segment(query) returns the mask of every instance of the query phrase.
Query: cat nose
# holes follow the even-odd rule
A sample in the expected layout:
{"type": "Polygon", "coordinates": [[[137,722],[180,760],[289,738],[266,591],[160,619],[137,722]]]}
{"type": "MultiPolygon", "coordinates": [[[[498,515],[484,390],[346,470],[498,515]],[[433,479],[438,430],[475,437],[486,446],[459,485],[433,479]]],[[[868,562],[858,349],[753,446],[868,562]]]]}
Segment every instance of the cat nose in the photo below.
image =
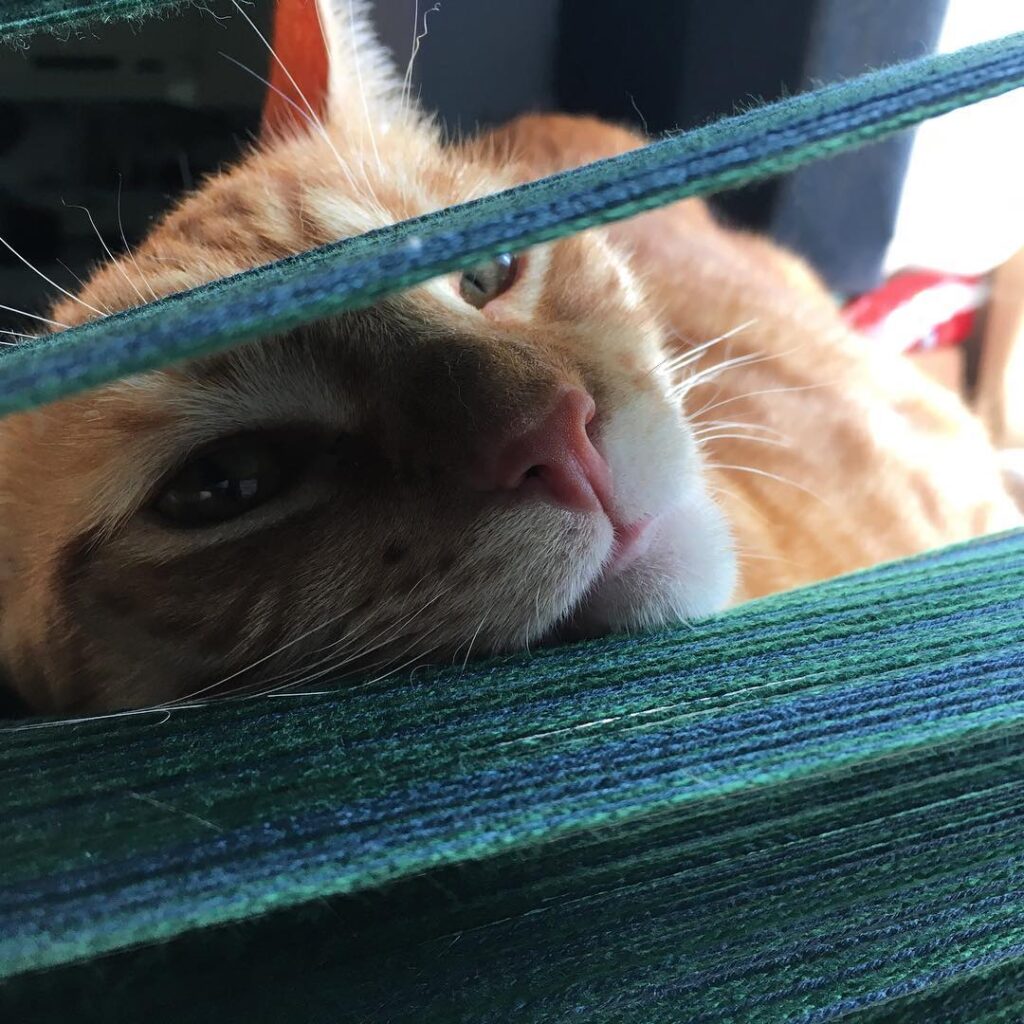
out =
{"type": "Polygon", "coordinates": [[[535,494],[567,509],[590,512],[609,511],[612,498],[612,482],[609,467],[592,442],[587,429],[596,412],[594,400],[587,392],[577,388],[567,388],[560,392],[552,406],[522,430],[503,440],[485,462],[484,473],[477,479],[482,489],[535,494]]]}

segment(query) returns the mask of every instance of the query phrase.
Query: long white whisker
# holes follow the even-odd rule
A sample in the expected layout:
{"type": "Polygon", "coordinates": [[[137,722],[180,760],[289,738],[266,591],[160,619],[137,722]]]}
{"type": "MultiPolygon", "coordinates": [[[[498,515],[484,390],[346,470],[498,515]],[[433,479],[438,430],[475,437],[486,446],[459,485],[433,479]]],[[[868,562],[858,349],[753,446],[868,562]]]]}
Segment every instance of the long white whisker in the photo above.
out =
{"type": "MultiPolygon", "coordinates": [[[[344,655],[339,658],[331,658],[332,663],[316,671],[311,671],[290,683],[286,683],[268,690],[260,691],[251,696],[259,696],[270,695],[277,691],[304,685],[329,675],[344,674],[344,667],[364,658],[367,652],[357,651],[355,655],[344,655]]],[[[401,657],[420,641],[423,637],[413,637],[405,647],[397,653],[397,657],[401,657]]],[[[397,671],[416,660],[425,656],[426,652],[421,652],[391,671],[397,671]]],[[[414,618],[427,608],[432,601],[418,609],[411,618],[414,618]]],[[[425,636],[437,631],[443,624],[439,621],[425,636]]],[[[379,680],[373,679],[362,685],[368,685],[379,680]]],[[[435,650],[440,644],[436,644],[428,650],[435,650]]],[[[383,643],[370,650],[380,649],[383,643]]],[[[438,594],[433,600],[442,595],[438,594]]]]}
{"type": "Polygon", "coordinates": [[[362,659],[387,645],[394,637],[397,631],[399,632],[436,602],[450,593],[453,588],[449,587],[439,591],[427,601],[421,605],[404,619],[365,639],[361,647],[356,648],[354,653],[346,653],[346,659],[349,663],[358,659],[362,659]]]}
{"type": "Polygon", "coordinates": [[[736,553],[739,560],[743,561],[750,560],[758,560],[778,562],[793,566],[801,566],[798,562],[793,559],[778,555],[774,555],[749,551],[741,549],[736,549],[736,553]]]}
{"type": "MultiPolygon", "coordinates": [[[[358,187],[351,171],[342,158],[325,128],[321,119],[285,64],[280,58],[272,45],[252,20],[245,12],[236,0],[231,0],[233,5],[248,23],[266,48],[271,57],[292,84],[307,110],[313,123],[334,156],[341,171],[345,174],[353,188],[358,187]]],[[[325,40],[327,36],[321,23],[321,31],[325,40]]],[[[318,21],[320,17],[319,7],[317,7],[318,21]]]]}
{"type": "Polygon", "coordinates": [[[790,485],[814,498],[827,506],[828,504],[821,496],[795,481],[789,479],[762,469],[747,466],[717,463],[708,463],[707,468],[720,470],[746,472],[774,480],[778,482],[790,485]]]}
{"type": "MultiPolygon", "coordinates": [[[[62,260],[58,259],[57,261],[78,283],[80,287],[84,290],[86,285],[82,278],[77,274],[62,260]]],[[[110,315],[112,311],[109,306],[103,305],[105,314],[110,315]]]]}
{"type": "Polygon", "coordinates": [[[69,325],[41,315],[34,314],[6,305],[0,304],[0,309],[6,310],[34,320],[46,323],[50,325],[67,329],[69,325]]]}
{"type": "Polygon", "coordinates": [[[476,629],[472,635],[467,646],[467,651],[462,664],[461,672],[465,672],[466,667],[470,658],[473,647],[486,620],[487,616],[485,614],[481,619],[476,629]]]}
{"type": "Polygon", "coordinates": [[[278,96],[291,107],[308,123],[315,128],[321,127],[318,121],[312,117],[280,89],[255,71],[223,51],[218,51],[219,55],[227,60],[259,81],[278,96]]]}
{"type": "MultiPolygon", "coordinates": [[[[757,323],[756,318],[747,321],[718,336],[675,355],[657,365],[654,370],[663,368],[670,372],[677,372],[684,367],[696,361],[711,348],[724,341],[728,340],[757,323]]],[[[674,331],[672,336],[680,340],[678,335],[674,331]]]]}
{"type": "Polygon", "coordinates": [[[63,205],[73,209],[79,209],[85,212],[92,228],[112,265],[116,267],[120,274],[133,289],[142,303],[146,302],[145,296],[127,274],[121,262],[116,259],[99,230],[90,211],[84,206],[76,204],[67,204],[62,200],[63,205]]]}
{"type": "Polygon", "coordinates": [[[673,395],[681,395],[709,381],[714,380],[730,369],[758,364],[786,357],[793,354],[797,349],[765,355],[756,353],[749,353],[719,362],[700,371],[692,377],[682,380],[673,390],[673,395]]]}
{"type": "Polygon", "coordinates": [[[101,317],[105,315],[102,311],[91,305],[59,285],[27,260],[0,235],[0,243],[12,253],[22,263],[50,285],[69,298],[101,317]]]}
{"type": "Polygon", "coordinates": [[[123,224],[121,206],[121,202],[123,179],[119,174],[116,210],[120,235],[124,248],[154,301],[159,298],[150,284],[148,278],[142,270],[132,250],[127,241],[123,224]]]}
{"type": "Polygon", "coordinates": [[[312,628],[239,669],[199,689],[155,706],[157,708],[167,708],[175,705],[182,701],[191,701],[205,693],[223,686],[237,677],[246,673],[306,639],[312,634],[327,628],[344,618],[353,609],[347,608],[332,618],[312,628]]]}
{"type": "MultiPolygon", "coordinates": [[[[383,646],[431,604],[449,591],[442,591],[424,605],[420,607],[405,618],[388,626],[369,637],[356,637],[344,636],[313,653],[322,656],[311,664],[302,664],[254,685],[264,685],[298,675],[306,682],[324,673],[312,674],[323,665],[338,667],[364,657],[383,646]],[[351,648],[358,644],[362,644],[352,653],[351,648]]],[[[426,578],[425,575],[410,591],[407,599],[426,578]]],[[[329,667],[322,671],[329,672],[335,669],[329,667]]],[[[299,681],[285,685],[300,685],[299,681]]]]}
{"type": "Polygon", "coordinates": [[[362,689],[376,684],[394,675],[417,662],[420,662],[439,648],[442,644],[438,643],[417,653],[402,663],[395,666],[382,674],[357,684],[351,687],[352,690],[362,689]]]}
{"type": "Polygon", "coordinates": [[[709,420],[702,423],[700,429],[694,432],[698,435],[708,430],[724,428],[731,428],[756,430],[768,433],[787,441],[792,440],[786,434],[772,427],[755,422],[728,420],[709,420]]]}
{"type": "MultiPolygon", "coordinates": [[[[446,595],[452,588],[447,588],[438,593],[430,602],[414,611],[406,618],[388,626],[369,637],[344,636],[310,653],[308,657],[324,656],[311,664],[304,663],[253,684],[261,686],[298,675],[307,680],[313,677],[309,674],[321,665],[333,663],[339,665],[371,652],[384,644],[395,630],[400,630],[434,601],[446,595]],[[348,652],[356,644],[363,645],[353,655],[348,652]],[[382,641],[375,647],[369,647],[377,641],[382,641]]],[[[408,602],[419,588],[429,577],[429,573],[425,573],[405,594],[404,601],[408,602]]],[[[298,639],[305,639],[313,631],[309,631],[298,639]]],[[[336,617],[329,622],[337,622],[336,617]]]]}
{"type": "Polygon", "coordinates": [[[0,733],[7,731],[15,731],[71,725],[157,713],[161,713],[202,707],[205,702],[196,697],[248,671],[292,646],[303,641],[310,635],[333,624],[348,613],[344,611],[337,616],[317,625],[225,678],[196,691],[149,707],[60,720],[52,722],[34,723],[9,729],[0,728],[0,733]]]}
{"type": "Polygon", "coordinates": [[[418,52],[419,38],[419,0],[414,0],[413,36],[410,55],[403,78],[402,98],[404,111],[407,101],[411,107],[411,87],[414,62],[418,52]]]}
{"type": "Polygon", "coordinates": [[[411,95],[412,91],[412,80],[414,65],[419,52],[422,40],[426,38],[428,34],[427,19],[430,14],[440,12],[441,7],[440,2],[436,3],[428,10],[424,12],[422,22],[423,27],[422,34],[419,30],[419,0],[415,0],[414,13],[413,42],[409,59],[403,81],[403,112],[410,110],[412,105],[411,95]]]}
{"type": "MultiPolygon", "coordinates": [[[[379,682],[428,657],[437,650],[440,644],[434,644],[410,658],[405,662],[394,667],[378,676],[356,685],[350,686],[349,690],[354,691],[379,682]]],[[[311,680],[300,680],[286,688],[280,688],[270,691],[253,695],[247,695],[244,699],[248,700],[265,697],[276,698],[311,696],[318,696],[330,693],[332,689],[308,692],[295,692],[291,687],[301,685],[311,680]]]]}
{"type": "MultiPolygon", "coordinates": [[[[170,712],[159,706],[131,709],[74,718],[66,718],[40,722],[31,722],[27,724],[8,727],[0,726],[0,734],[43,729],[68,727],[101,721],[140,716],[155,713],[164,713],[169,716],[170,712]]],[[[184,710],[202,706],[201,702],[196,704],[185,704],[173,710],[184,710]]]]}
{"type": "Polygon", "coordinates": [[[717,483],[712,486],[712,494],[724,494],[745,507],[756,516],[763,521],[767,521],[767,517],[763,511],[755,506],[749,501],[739,495],[731,489],[717,483]]]}
{"type": "Polygon", "coordinates": [[[768,437],[738,433],[710,433],[700,435],[699,439],[702,443],[708,441],[714,441],[728,439],[735,439],[765,444],[781,448],[790,449],[792,446],[790,442],[768,437]]]}
{"type": "Polygon", "coordinates": [[[704,406],[691,416],[695,419],[714,410],[734,402],[749,398],[777,394],[798,392],[834,386],[834,384],[827,382],[823,383],[789,387],[771,388],[752,391],[730,397],[714,404],[704,406]]]}

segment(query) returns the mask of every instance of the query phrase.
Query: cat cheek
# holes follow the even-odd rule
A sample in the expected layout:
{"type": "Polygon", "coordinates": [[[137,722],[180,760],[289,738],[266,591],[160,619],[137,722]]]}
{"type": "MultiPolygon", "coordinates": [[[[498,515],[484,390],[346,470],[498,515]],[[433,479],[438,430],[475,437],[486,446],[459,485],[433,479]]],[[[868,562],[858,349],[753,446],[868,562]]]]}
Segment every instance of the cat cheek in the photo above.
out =
{"type": "Polygon", "coordinates": [[[601,582],[589,595],[575,623],[587,635],[656,627],[675,621],[707,616],[725,608],[732,600],[737,581],[737,560],[727,522],[701,481],[692,478],[689,491],[681,502],[652,525],[646,551],[621,573],[601,582]]]}
{"type": "Polygon", "coordinates": [[[651,395],[634,398],[623,404],[608,416],[602,436],[602,447],[616,483],[617,498],[623,515],[630,519],[662,514],[682,501],[692,482],[701,471],[691,432],[677,410],[651,395]]]}

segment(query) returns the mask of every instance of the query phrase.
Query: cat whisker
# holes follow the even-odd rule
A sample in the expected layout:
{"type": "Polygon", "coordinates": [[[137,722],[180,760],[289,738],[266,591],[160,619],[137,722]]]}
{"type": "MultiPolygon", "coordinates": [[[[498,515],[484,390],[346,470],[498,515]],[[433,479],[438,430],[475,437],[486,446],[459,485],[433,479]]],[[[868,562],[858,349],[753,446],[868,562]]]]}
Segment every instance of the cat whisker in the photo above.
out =
{"type": "Polygon", "coordinates": [[[442,591],[429,601],[404,619],[388,626],[367,638],[345,636],[323,648],[311,653],[310,657],[327,654],[311,664],[305,663],[254,684],[263,686],[298,675],[307,681],[324,673],[328,673],[347,663],[363,658],[391,642],[397,634],[436,600],[445,595],[448,591],[442,591]],[[363,644],[352,653],[351,648],[358,643],[363,644]],[[326,665],[320,673],[310,674],[326,665]]]}
{"type": "Polygon", "coordinates": [[[726,359],[697,373],[693,376],[680,381],[670,389],[670,398],[677,399],[684,398],[686,393],[700,386],[714,382],[727,371],[761,361],[765,358],[754,354],[746,354],[742,356],[726,359]]]}
{"type": "Polygon", "coordinates": [[[119,174],[116,209],[119,230],[121,239],[126,252],[150,294],[153,301],[157,301],[158,297],[138,262],[126,238],[122,217],[121,202],[123,179],[119,174]]]}
{"type": "Polygon", "coordinates": [[[428,10],[424,12],[422,20],[423,30],[419,31],[420,18],[419,13],[419,0],[415,0],[414,11],[413,41],[409,59],[403,79],[402,95],[403,99],[403,112],[407,112],[411,107],[412,80],[414,65],[419,52],[422,40],[426,38],[428,34],[427,18],[432,13],[439,13],[441,8],[440,2],[436,3],[428,10]]]}
{"type": "MultiPolygon", "coordinates": [[[[80,287],[84,290],[86,285],[82,278],[77,274],[62,260],[58,258],[57,262],[73,277],[80,287]]],[[[101,303],[102,304],[105,315],[111,315],[112,311],[110,307],[101,303]]]]}
{"type": "MultiPolygon", "coordinates": [[[[285,683],[246,695],[244,699],[280,696],[296,692],[296,687],[305,687],[319,680],[327,679],[329,688],[325,692],[338,689],[339,685],[344,682],[347,689],[354,690],[360,687],[350,684],[350,679],[360,673],[356,670],[345,671],[345,666],[352,663],[347,659],[342,658],[336,660],[330,665],[285,683]]],[[[412,664],[425,654],[417,653],[408,660],[407,664],[412,664]]],[[[361,671],[379,668],[377,664],[362,665],[361,671]]],[[[399,671],[402,663],[392,666],[393,671],[399,671]]],[[[403,651],[407,650],[411,643],[403,651]]]]}
{"type": "Polygon", "coordinates": [[[672,389],[673,396],[678,397],[701,385],[714,380],[729,370],[744,366],[750,366],[788,357],[799,351],[799,347],[788,351],[769,354],[749,353],[729,359],[724,360],[700,371],[693,376],[682,381],[672,389]]]}
{"type": "Polygon", "coordinates": [[[410,96],[413,68],[419,45],[419,0],[414,0],[414,10],[412,40],[410,55],[403,78],[403,86],[402,91],[403,105],[410,96]]]}
{"type": "Polygon", "coordinates": [[[441,644],[437,643],[425,649],[412,657],[377,676],[359,683],[351,687],[353,691],[370,687],[414,665],[418,662],[422,662],[440,648],[441,644]]]}
{"type": "Polygon", "coordinates": [[[210,691],[218,689],[235,679],[302,642],[314,633],[327,628],[336,623],[352,612],[350,608],[339,613],[332,618],[311,628],[243,667],[207,685],[189,693],[154,706],[153,710],[172,707],[184,701],[191,701],[210,691]]]}
{"type": "MultiPolygon", "coordinates": [[[[305,678],[310,678],[309,673],[323,665],[339,665],[362,657],[378,649],[392,639],[395,632],[404,628],[417,616],[434,602],[450,592],[449,588],[439,592],[428,602],[403,619],[386,627],[369,637],[344,636],[333,642],[309,653],[308,658],[327,654],[311,664],[304,663],[255,684],[262,686],[300,674],[306,673],[305,678]],[[360,642],[362,647],[351,653],[349,648],[360,642]]],[[[405,602],[409,600],[422,583],[427,579],[429,574],[424,574],[405,595],[405,602]]],[[[272,657],[284,648],[279,649],[266,657],[272,657]]],[[[328,624],[337,623],[337,618],[333,617],[328,624]]],[[[309,636],[307,632],[300,640],[309,636]]]]}
{"type": "Polygon", "coordinates": [[[718,433],[710,432],[699,436],[700,443],[730,439],[749,441],[786,449],[793,448],[790,442],[762,436],[739,433],[718,433]]]}
{"type": "Polygon", "coordinates": [[[124,279],[133,289],[141,302],[145,304],[147,300],[139,288],[127,273],[121,261],[115,259],[113,254],[99,230],[91,213],[87,207],[77,204],[68,204],[62,198],[61,203],[68,208],[82,210],[86,215],[93,230],[96,235],[110,262],[118,271],[124,279]]]}
{"type": "Polygon", "coordinates": [[[747,550],[735,548],[738,559],[742,561],[752,560],[759,561],[767,561],[786,564],[794,566],[800,566],[798,562],[785,556],[754,552],[747,550]]]}
{"type": "Polygon", "coordinates": [[[707,429],[732,428],[761,431],[775,436],[783,440],[791,441],[790,437],[782,432],[770,426],[754,422],[729,420],[710,420],[702,423],[701,428],[695,432],[698,436],[707,429]]]}
{"type": "MultiPolygon", "coordinates": [[[[239,4],[238,0],[231,0],[233,5],[251,27],[266,48],[272,59],[282,71],[293,86],[309,114],[311,122],[316,128],[334,156],[338,166],[353,188],[359,188],[349,166],[345,163],[330,137],[320,117],[270,42],[239,4]]],[[[320,25],[324,40],[327,36],[324,27],[320,25]]]]}
{"type": "Polygon", "coordinates": [[[732,396],[714,404],[706,405],[691,415],[695,419],[706,413],[734,402],[750,398],[778,394],[793,393],[836,386],[835,382],[824,382],[814,384],[786,387],[761,389],[732,396]]]}
{"type": "Polygon", "coordinates": [[[695,436],[699,436],[716,431],[733,429],[754,431],[761,430],[765,433],[779,436],[778,432],[774,431],[770,428],[761,428],[759,424],[736,421],[713,420],[700,423],[694,431],[695,436]]]}
{"type": "Polygon", "coordinates": [[[49,325],[67,329],[69,325],[41,315],[35,314],[6,305],[0,304],[0,309],[15,313],[21,316],[45,323],[49,325]]]}
{"type": "MultiPolygon", "coordinates": [[[[0,334],[18,338],[22,340],[34,340],[33,336],[27,334],[5,329],[1,329],[0,334]]],[[[0,345],[16,347],[19,342],[0,342],[0,345]]]]}
{"type": "MultiPolygon", "coordinates": [[[[738,334],[757,323],[757,319],[753,318],[713,338],[683,352],[669,357],[653,369],[652,373],[659,369],[664,369],[670,373],[676,372],[696,361],[711,348],[734,337],[738,334]]],[[[677,332],[671,332],[671,336],[677,340],[682,341],[677,332]]]]}
{"type": "MultiPolygon", "coordinates": [[[[531,632],[541,634],[541,619],[540,600],[541,588],[539,585],[535,591],[534,606],[534,620],[531,632]]],[[[529,638],[527,635],[526,644],[527,653],[529,653],[529,638]]]]}
{"type": "MultiPolygon", "coordinates": [[[[659,371],[671,376],[677,373],[686,366],[696,361],[709,349],[727,339],[724,335],[712,339],[695,348],[679,353],[671,353],[652,367],[648,372],[647,377],[659,371]]],[[[680,340],[679,335],[673,332],[671,337],[680,340]]]]}
{"type": "MultiPolygon", "coordinates": [[[[461,672],[464,673],[471,656],[473,647],[486,621],[486,615],[481,618],[476,629],[472,635],[467,646],[467,651],[462,663],[461,672]]],[[[456,653],[453,655],[452,664],[457,656],[459,648],[456,648],[456,653]]]]}
{"type": "Polygon", "coordinates": [[[394,640],[397,630],[399,636],[401,630],[405,629],[411,622],[439,600],[451,593],[452,586],[438,591],[427,601],[422,604],[414,611],[398,622],[386,627],[363,641],[363,645],[347,656],[348,662],[361,660],[386,646],[394,640]]]}
{"type": "Polygon", "coordinates": [[[320,129],[320,123],[312,117],[280,89],[275,86],[267,79],[240,61],[223,51],[218,51],[219,55],[259,81],[267,88],[271,90],[293,109],[301,117],[314,128],[320,129]]]}
{"type": "MultiPolygon", "coordinates": [[[[355,656],[346,656],[336,660],[332,658],[332,664],[313,672],[308,673],[289,683],[247,695],[246,699],[273,695],[278,692],[291,689],[297,686],[303,686],[326,676],[333,676],[337,682],[353,672],[345,673],[345,666],[363,658],[358,652],[355,656]]],[[[394,666],[383,675],[365,681],[350,689],[359,689],[373,684],[427,656],[441,645],[435,644],[425,650],[419,652],[404,662],[394,666]]],[[[442,623],[438,622],[428,633],[413,637],[403,649],[394,656],[400,658],[427,636],[441,628],[442,623]]],[[[374,666],[364,665],[363,670],[374,666]]],[[[389,658],[388,663],[392,662],[395,658],[389,658]]]]}
{"type": "MultiPolygon", "coordinates": [[[[413,667],[413,671],[424,664],[426,660],[441,647],[441,643],[435,643],[403,661],[390,667],[378,675],[347,686],[347,691],[353,692],[370,687],[408,668],[413,667]]],[[[298,695],[290,687],[304,684],[307,680],[292,684],[285,690],[259,695],[274,697],[298,695]]],[[[333,687],[319,693],[330,693],[337,688],[333,687]]],[[[346,678],[341,675],[338,679],[346,678]]]]}
{"type": "Polygon", "coordinates": [[[541,586],[538,586],[534,598],[534,624],[533,629],[528,625],[521,630],[521,641],[525,652],[528,656],[532,654],[530,644],[531,636],[535,633],[539,633],[540,617],[540,602],[541,586]]]}
{"type": "MultiPolygon", "coordinates": [[[[0,725],[0,734],[54,728],[73,727],[79,725],[131,717],[135,717],[157,713],[164,713],[164,709],[158,705],[153,707],[129,709],[125,710],[71,718],[63,718],[41,722],[31,722],[27,724],[11,726],[0,725]]],[[[201,706],[200,703],[195,705],[184,705],[176,710],[201,706]]]]}
{"type": "Polygon", "coordinates": [[[733,490],[715,482],[711,487],[712,494],[724,494],[745,507],[750,512],[758,518],[766,522],[768,521],[767,517],[764,512],[733,490]]]}
{"type": "MultiPolygon", "coordinates": [[[[324,654],[329,651],[336,652],[340,645],[350,645],[356,641],[353,637],[344,636],[310,652],[308,656],[312,657],[324,654]]],[[[402,604],[403,610],[422,585],[429,577],[430,573],[424,573],[416,582],[403,596],[402,604]]],[[[373,636],[362,640],[363,644],[369,644],[383,635],[388,629],[401,628],[411,620],[407,618],[401,620],[389,627],[385,627],[373,636]]],[[[417,615],[418,611],[411,614],[417,615]]],[[[448,592],[444,591],[441,596],[448,592]]]]}
{"type": "Polygon", "coordinates": [[[101,317],[105,315],[102,311],[64,288],[51,279],[23,256],[0,235],[0,243],[6,248],[22,263],[59,292],[90,311],[101,317]]]}
{"type": "Polygon", "coordinates": [[[746,472],[774,480],[778,482],[792,486],[820,502],[827,507],[828,503],[818,494],[801,484],[790,479],[763,469],[743,465],[716,463],[708,463],[706,468],[728,471],[746,472]]]}

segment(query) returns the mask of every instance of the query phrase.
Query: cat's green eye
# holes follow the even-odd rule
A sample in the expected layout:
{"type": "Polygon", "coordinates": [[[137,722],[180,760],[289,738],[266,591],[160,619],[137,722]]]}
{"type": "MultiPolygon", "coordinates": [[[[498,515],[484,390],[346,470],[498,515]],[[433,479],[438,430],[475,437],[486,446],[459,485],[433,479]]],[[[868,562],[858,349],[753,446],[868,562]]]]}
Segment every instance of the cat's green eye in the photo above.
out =
{"type": "Polygon", "coordinates": [[[519,270],[519,258],[511,253],[503,253],[493,259],[469,269],[462,274],[459,283],[459,291],[462,298],[469,304],[479,309],[507,291],[515,281],[519,270]]]}
{"type": "Polygon", "coordinates": [[[258,438],[247,437],[228,441],[197,454],[182,467],[163,485],[153,505],[155,512],[170,525],[185,528],[195,528],[216,524],[241,516],[277,495],[285,485],[286,475],[282,453],[274,446],[258,438]]]}

